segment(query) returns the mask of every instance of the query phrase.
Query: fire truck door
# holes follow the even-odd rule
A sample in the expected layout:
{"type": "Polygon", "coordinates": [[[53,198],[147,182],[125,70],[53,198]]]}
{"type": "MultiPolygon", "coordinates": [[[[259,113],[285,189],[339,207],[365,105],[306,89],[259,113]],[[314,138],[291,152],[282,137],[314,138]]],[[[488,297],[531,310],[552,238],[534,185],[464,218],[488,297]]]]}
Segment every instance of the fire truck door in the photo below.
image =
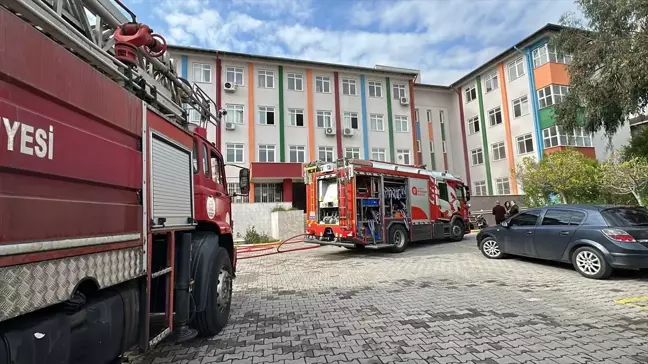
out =
{"type": "Polygon", "coordinates": [[[207,216],[210,220],[226,222],[227,224],[231,224],[231,218],[230,214],[231,200],[225,187],[225,178],[224,165],[222,156],[213,146],[209,146],[207,143],[203,143],[203,163],[206,180],[204,187],[207,194],[206,201],[207,216]]]}

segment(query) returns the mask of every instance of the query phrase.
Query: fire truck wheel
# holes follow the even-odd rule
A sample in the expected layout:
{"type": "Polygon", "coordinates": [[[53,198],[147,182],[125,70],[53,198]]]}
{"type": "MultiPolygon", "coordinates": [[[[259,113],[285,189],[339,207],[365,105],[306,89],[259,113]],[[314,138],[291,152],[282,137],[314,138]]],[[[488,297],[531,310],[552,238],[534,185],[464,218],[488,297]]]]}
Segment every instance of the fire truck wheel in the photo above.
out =
{"type": "Polygon", "coordinates": [[[390,228],[389,233],[389,242],[393,245],[392,250],[393,252],[398,253],[403,252],[407,247],[409,241],[407,231],[403,225],[395,225],[390,228]]]}
{"type": "Polygon", "coordinates": [[[231,261],[227,252],[224,248],[220,247],[216,252],[215,263],[213,266],[209,280],[206,305],[204,310],[195,313],[193,325],[198,331],[200,336],[213,336],[217,334],[221,331],[228,321],[231,303],[232,287],[232,278],[233,278],[231,261]]]}
{"type": "Polygon", "coordinates": [[[454,241],[459,241],[463,240],[465,232],[465,227],[463,223],[459,218],[455,218],[451,223],[450,232],[451,230],[451,240],[454,241]]]}

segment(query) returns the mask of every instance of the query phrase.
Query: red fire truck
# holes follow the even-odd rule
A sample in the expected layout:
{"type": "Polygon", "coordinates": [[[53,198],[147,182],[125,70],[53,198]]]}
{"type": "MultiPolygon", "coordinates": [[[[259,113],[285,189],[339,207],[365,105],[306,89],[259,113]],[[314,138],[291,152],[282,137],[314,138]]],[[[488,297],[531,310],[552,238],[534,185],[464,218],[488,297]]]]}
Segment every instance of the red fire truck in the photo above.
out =
{"type": "Polygon", "coordinates": [[[334,245],[348,248],[389,249],[395,252],[401,252],[405,250],[409,242],[447,238],[457,241],[462,240],[465,233],[469,232],[469,221],[468,202],[470,198],[469,189],[460,179],[446,172],[431,171],[416,167],[376,161],[341,159],[333,163],[313,162],[305,165],[305,177],[307,188],[307,228],[308,242],[323,245],[334,245]]]}
{"type": "MultiPolygon", "coordinates": [[[[144,351],[170,335],[176,342],[217,334],[228,321],[236,259],[232,236],[231,196],[227,188],[223,155],[207,138],[207,126],[217,124],[223,114],[205,92],[176,75],[176,68],[166,52],[166,42],[119,3],[101,0],[1,0],[0,5],[0,364],[113,363],[135,346],[144,351]],[[187,110],[194,109],[202,116],[200,125],[187,124],[187,110]]],[[[241,193],[248,190],[249,171],[241,167],[239,177],[241,193]]]]}

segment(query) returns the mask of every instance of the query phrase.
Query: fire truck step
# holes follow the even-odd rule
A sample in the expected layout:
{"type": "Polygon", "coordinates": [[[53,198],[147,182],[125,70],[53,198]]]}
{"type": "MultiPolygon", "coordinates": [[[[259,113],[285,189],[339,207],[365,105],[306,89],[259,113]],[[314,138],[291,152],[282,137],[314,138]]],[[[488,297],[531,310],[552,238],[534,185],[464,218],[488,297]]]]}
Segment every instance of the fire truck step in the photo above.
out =
{"type": "Polygon", "coordinates": [[[152,274],[151,275],[151,279],[156,278],[163,275],[170,273],[172,270],[172,268],[170,267],[166,267],[168,268],[165,268],[152,274]]]}
{"type": "Polygon", "coordinates": [[[393,247],[393,244],[372,244],[368,245],[365,245],[365,249],[373,249],[375,250],[389,248],[393,247]]]}

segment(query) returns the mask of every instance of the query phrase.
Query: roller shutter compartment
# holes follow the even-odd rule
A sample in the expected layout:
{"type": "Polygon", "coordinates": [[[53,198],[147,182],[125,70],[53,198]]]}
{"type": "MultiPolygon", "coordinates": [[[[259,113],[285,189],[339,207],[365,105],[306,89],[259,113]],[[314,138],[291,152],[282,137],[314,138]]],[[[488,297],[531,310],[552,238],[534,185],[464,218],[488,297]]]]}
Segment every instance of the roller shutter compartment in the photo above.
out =
{"type": "Polygon", "coordinates": [[[157,134],[153,132],[151,140],[151,174],[152,218],[154,227],[186,226],[192,224],[194,216],[192,178],[191,151],[179,146],[157,134]]]}

